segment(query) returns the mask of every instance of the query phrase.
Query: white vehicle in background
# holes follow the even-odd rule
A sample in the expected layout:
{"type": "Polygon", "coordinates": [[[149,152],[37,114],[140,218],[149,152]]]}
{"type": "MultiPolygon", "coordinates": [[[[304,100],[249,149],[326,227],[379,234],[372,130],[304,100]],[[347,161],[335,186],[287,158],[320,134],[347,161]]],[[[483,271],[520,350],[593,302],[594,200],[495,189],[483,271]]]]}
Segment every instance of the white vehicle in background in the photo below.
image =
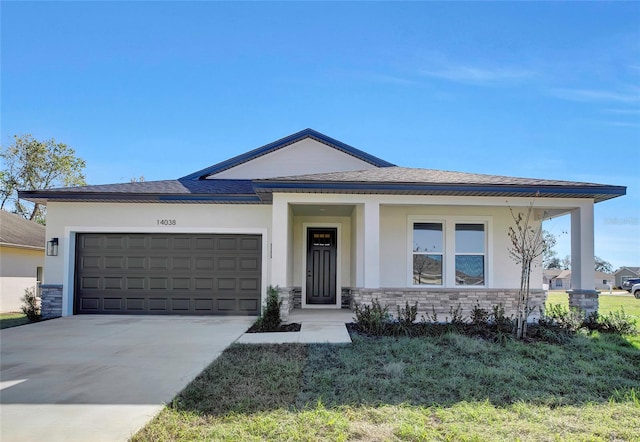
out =
{"type": "Polygon", "coordinates": [[[630,292],[633,294],[636,299],[640,299],[640,283],[633,285],[630,292]]]}

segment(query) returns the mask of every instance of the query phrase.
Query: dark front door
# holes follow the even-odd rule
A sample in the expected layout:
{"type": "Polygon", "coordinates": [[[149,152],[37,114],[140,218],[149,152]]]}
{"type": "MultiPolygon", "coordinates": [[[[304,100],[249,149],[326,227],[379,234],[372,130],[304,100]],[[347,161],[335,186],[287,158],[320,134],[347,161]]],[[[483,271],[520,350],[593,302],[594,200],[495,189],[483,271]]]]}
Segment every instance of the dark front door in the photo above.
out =
{"type": "Polygon", "coordinates": [[[337,259],[337,228],[309,228],[307,231],[307,267],[306,290],[306,304],[336,304],[336,281],[337,259]]]}

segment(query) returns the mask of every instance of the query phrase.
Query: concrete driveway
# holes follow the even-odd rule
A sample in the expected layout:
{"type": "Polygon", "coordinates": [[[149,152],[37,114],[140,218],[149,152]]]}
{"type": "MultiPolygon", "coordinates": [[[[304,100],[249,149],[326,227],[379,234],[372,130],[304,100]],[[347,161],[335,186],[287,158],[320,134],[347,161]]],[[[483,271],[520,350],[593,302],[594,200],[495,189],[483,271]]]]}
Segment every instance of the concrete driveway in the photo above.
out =
{"type": "Polygon", "coordinates": [[[198,374],[245,331],[254,318],[247,317],[73,316],[7,329],[0,331],[0,441],[31,441],[36,440],[59,441],[125,441],[143,426],[198,374]]]}

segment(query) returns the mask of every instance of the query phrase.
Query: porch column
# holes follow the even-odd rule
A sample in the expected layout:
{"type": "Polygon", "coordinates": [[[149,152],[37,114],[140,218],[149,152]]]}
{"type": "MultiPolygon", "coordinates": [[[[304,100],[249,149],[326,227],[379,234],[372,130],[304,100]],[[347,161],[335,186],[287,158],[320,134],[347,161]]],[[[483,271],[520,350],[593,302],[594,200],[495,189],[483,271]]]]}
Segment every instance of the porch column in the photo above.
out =
{"type": "Polygon", "coordinates": [[[380,204],[376,201],[367,201],[364,205],[364,288],[380,288],[380,204]]]}
{"type": "Polygon", "coordinates": [[[594,268],[594,214],[593,201],[571,211],[571,288],[569,292],[569,307],[578,307],[588,313],[598,310],[598,293],[595,289],[594,268]]]}
{"type": "Polygon", "coordinates": [[[283,200],[274,194],[272,206],[272,222],[271,245],[271,280],[269,284],[283,288],[288,286],[288,265],[289,243],[289,209],[287,201],[283,200]]]}

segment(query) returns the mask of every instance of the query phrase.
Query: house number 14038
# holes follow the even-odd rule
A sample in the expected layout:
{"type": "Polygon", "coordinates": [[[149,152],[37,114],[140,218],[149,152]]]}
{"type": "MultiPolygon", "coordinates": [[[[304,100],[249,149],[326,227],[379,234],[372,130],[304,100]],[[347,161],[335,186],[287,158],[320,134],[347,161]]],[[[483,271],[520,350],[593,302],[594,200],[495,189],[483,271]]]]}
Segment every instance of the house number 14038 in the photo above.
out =
{"type": "Polygon", "coordinates": [[[175,226],[177,223],[175,219],[157,219],[157,225],[168,226],[175,226]]]}

